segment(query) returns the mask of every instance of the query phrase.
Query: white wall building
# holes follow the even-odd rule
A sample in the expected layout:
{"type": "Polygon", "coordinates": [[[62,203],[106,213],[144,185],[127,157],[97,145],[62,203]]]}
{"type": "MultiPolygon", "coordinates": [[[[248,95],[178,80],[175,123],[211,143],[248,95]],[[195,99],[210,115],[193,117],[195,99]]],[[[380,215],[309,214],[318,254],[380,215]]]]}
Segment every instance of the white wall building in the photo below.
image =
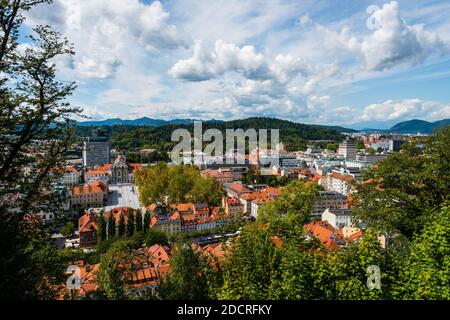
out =
{"type": "Polygon", "coordinates": [[[351,194],[352,188],[352,182],[353,178],[351,176],[339,174],[334,172],[327,174],[327,182],[326,189],[329,191],[335,191],[342,194],[347,196],[351,194]]]}
{"type": "Polygon", "coordinates": [[[326,221],[332,226],[336,229],[340,229],[346,227],[351,227],[353,226],[352,219],[352,210],[350,209],[333,209],[327,208],[322,214],[322,221],[326,221]]]}
{"type": "Polygon", "coordinates": [[[61,178],[61,183],[67,186],[71,186],[79,184],[81,182],[82,170],[74,166],[66,166],[64,169],[64,173],[62,177],[61,178]]]}

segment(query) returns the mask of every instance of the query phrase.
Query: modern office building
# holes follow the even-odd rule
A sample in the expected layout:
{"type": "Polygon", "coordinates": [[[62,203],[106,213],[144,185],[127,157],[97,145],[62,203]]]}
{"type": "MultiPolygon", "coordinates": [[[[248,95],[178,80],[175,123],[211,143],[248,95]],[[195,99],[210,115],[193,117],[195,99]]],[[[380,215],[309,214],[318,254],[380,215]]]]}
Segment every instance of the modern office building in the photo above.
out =
{"type": "Polygon", "coordinates": [[[335,191],[319,191],[318,197],[315,202],[312,208],[311,216],[316,217],[320,217],[325,210],[329,208],[334,209],[340,209],[344,208],[347,204],[347,196],[344,195],[335,191]]]}
{"type": "Polygon", "coordinates": [[[389,149],[389,141],[378,141],[373,143],[369,146],[375,150],[380,150],[385,151],[389,149]]]}
{"type": "Polygon", "coordinates": [[[92,168],[99,165],[110,164],[110,148],[107,133],[103,131],[97,130],[93,130],[92,135],[86,138],[83,145],[83,164],[85,167],[92,168]]]}
{"type": "Polygon", "coordinates": [[[346,140],[340,144],[339,145],[339,149],[338,153],[346,159],[356,160],[356,146],[354,142],[355,141],[348,140],[346,140]]]}
{"type": "Polygon", "coordinates": [[[389,140],[389,150],[393,152],[397,152],[401,150],[400,149],[404,141],[400,140],[396,140],[393,139],[389,140]]]}
{"type": "Polygon", "coordinates": [[[373,155],[369,154],[366,154],[362,155],[357,155],[356,160],[372,164],[379,162],[387,158],[387,154],[375,154],[373,155]]]}

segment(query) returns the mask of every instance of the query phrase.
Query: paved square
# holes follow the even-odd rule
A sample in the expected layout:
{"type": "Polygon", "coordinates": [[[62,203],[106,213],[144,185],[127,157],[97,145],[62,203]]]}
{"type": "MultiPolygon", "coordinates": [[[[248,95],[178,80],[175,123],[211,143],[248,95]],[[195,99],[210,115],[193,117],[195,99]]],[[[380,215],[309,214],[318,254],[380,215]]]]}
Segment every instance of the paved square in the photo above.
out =
{"type": "Polygon", "coordinates": [[[136,209],[140,208],[140,206],[138,198],[138,194],[136,186],[129,184],[117,184],[113,185],[109,185],[109,191],[107,204],[105,208],[106,211],[113,208],[122,207],[130,207],[136,209]]]}

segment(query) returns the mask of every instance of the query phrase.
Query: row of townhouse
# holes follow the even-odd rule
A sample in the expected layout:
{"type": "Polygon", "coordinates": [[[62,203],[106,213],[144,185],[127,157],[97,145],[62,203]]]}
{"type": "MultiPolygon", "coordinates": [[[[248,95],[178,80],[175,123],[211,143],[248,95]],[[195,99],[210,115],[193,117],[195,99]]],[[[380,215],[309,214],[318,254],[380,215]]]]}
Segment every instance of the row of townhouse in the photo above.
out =
{"type": "Polygon", "coordinates": [[[208,205],[199,203],[190,203],[174,204],[169,207],[164,204],[158,203],[150,205],[147,209],[151,212],[151,219],[150,226],[161,230],[169,234],[184,233],[196,231],[209,230],[224,226],[228,224],[229,218],[227,214],[220,211],[218,207],[209,207],[208,205]]]}
{"type": "Polygon", "coordinates": [[[266,203],[275,199],[281,194],[281,188],[274,188],[266,186],[262,186],[261,188],[253,188],[253,190],[246,186],[240,183],[233,183],[226,186],[226,192],[227,196],[223,204],[225,208],[226,212],[230,213],[234,209],[231,209],[233,204],[235,207],[234,211],[242,215],[250,216],[256,218],[259,207],[260,208],[266,203]],[[237,201],[241,203],[241,206],[237,205],[237,201]],[[231,199],[237,199],[235,200],[229,200],[231,199]]]}
{"type": "MultiPolygon", "coordinates": [[[[225,209],[225,211],[228,215],[232,214],[241,217],[244,215],[250,216],[256,218],[258,210],[266,203],[275,199],[282,193],[280,188],[263,187],[257,191],[253,191],[243,184],[238,183],[234,183],[226,186],[227,197],[223,199],[222,204],[225,209]]],[[[335,209],[339,209],[348,207],[348,199],[349,197],[337,191],[319,191],[318,197],[312,207],[311,216],[316,217],[320,217],[323,212],[328,208],[335,209]]]]}

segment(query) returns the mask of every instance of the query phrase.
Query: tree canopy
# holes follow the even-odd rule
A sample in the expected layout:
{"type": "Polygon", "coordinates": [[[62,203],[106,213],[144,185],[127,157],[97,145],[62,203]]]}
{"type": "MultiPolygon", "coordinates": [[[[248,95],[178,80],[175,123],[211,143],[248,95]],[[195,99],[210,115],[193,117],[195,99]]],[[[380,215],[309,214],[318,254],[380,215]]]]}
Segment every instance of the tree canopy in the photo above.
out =
{"type": "Polygon", "coordinates": [[[203,202],[212,205],[219,205],[224,193],[222,185],[216,182],[214,178],[202,177],[197,167],[185,165],[168,166],[167,164],[160,162],[154,166],[148,167],[141,170],[136,174],[136,183],[139,188],[141,200],[146,206],[156,202],[163,202],[167,196],[169,202],[173,203],[196,202],[203,202]]]}
{"type": "Polygon", "coordinates": [[[429,212],[434,210],[450,199],[450,177],[448,173],[450,169],[449,153],[450,147],[450,125],[438,131],[426,140],[423,148],[413,144],[404,144],[400,152],[391,154],[376,166],[364,173],[363,182],[357,185],[358,192],[355,196],[354,204],[356,207],[355,214],[358,218],[369,226],[381,232],[389,232],[398,231],[411,238],[415,232],[420,232],[429,217],[429,212]]]}
{"type": "Polygon", "coordinates": [[[55,274],[63,275],[62,265],[58,265],[57,254],[51,246],[44,225],[27,222],[23,219],[24,215],[33,213],[36,208],[59,215],[63,214],[62,206],[53,188],[53,182],[59,177],[48,173],[62,165],[64,152],[70,146],[73,136],[68,128],[74,115],[80,114],[81,110],[70,106],[66,99],[75,89],[75,82],[57,80],[55,60],[74,55],[72,47],[68,40],[49,26],[36,26],[21,40],[27,42],[27,47],[19,46],[19,34],[27,12],[37,6],[43,6],[51,1],[45,0],[1,0],[0,5],[0,243],[2,250],[0,257],[0,267],[2,278],[0,285],[1,297],[9,299],[41,298],[49,296],[54,285],[62,282],[55,274]],[[46,142],[39,145],[39,152],[30,152],[36,139],[46,142]],[[12,209],[22,214],[11,213],[12,209]]]}
{"type": "Polygon", "coordinates": [[[257,221],[264,224],[267,223],[278,233],[285,233],[294,232],[298,227],[302,228],[303,224],[308,220],[313,206],[317,198],[320,187],[316,184],[311,183],[300,180],[290,182],[287,186],[282,188],[282,193],[276,200],[269,202],[259,209],[257,221]]]}

